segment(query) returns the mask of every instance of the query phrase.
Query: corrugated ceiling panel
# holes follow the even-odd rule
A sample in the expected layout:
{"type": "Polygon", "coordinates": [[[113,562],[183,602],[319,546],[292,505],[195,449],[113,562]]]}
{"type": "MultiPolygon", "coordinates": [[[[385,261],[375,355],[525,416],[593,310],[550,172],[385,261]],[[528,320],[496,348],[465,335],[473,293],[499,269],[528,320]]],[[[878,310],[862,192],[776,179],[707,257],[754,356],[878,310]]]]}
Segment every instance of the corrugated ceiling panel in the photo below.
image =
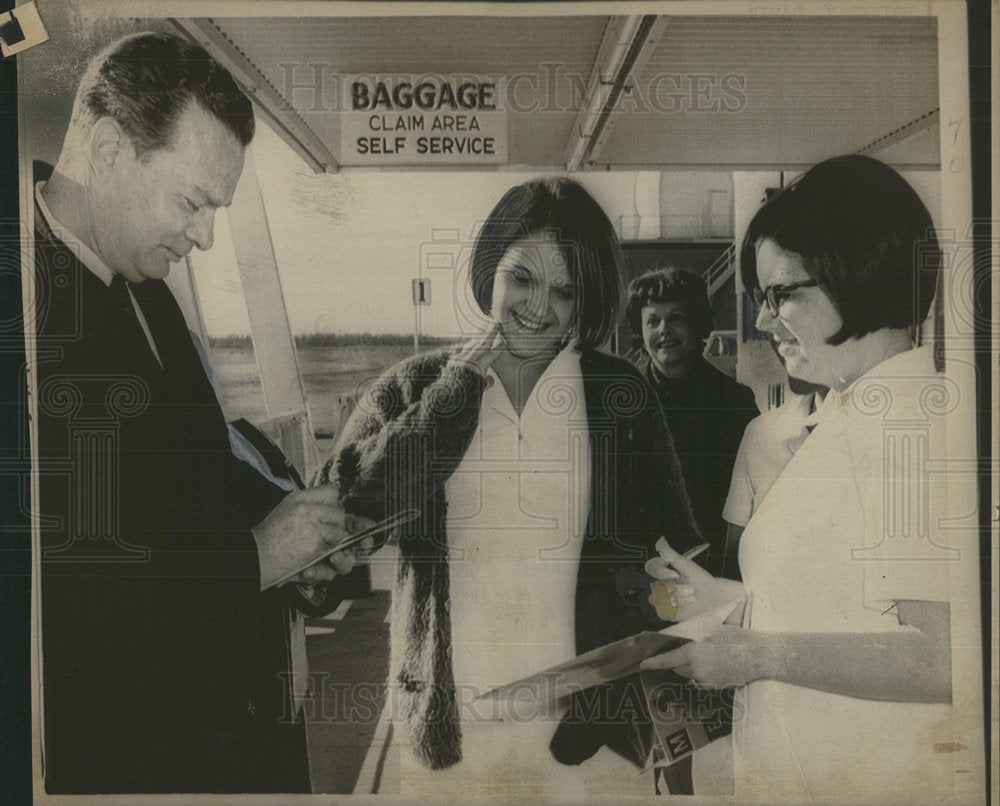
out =
{"type": "MultiPolygon", "coordinates": [[[[624,105],[630,112],[619,117],[597,159],[596,167],[671,165],[806,165],[833,154],[857,150],[938,107],[936,21],[930,17],[674,17],[624,105]]],[[[548,166],[562,163],[581,88],[586,85],[608,20],[605,16],[538,18],[442,17],[430,18],[220,19],[214,22],[292,104],[336,156],[340,154],[338,75],[431,72],[499,76],[516,81],[515,108],[510,110],[509,157],[511,164],[548,166]],[[314,80],[314,68],[323,71],[321,98],[312,88],[292,88],[314,80]]]]}
{"type": "Polygon", "coordinates": [[[688,164],[809,164],[833,154],[854,151],[938,107],[936,23],[927,18],[675,18],[636,85],[638,94],[646,99],[648,111],[622,116],[598,159],[597,165],[688,164]],[[694,88],[700,85],[707,93],[699,96],[694,88]]]}

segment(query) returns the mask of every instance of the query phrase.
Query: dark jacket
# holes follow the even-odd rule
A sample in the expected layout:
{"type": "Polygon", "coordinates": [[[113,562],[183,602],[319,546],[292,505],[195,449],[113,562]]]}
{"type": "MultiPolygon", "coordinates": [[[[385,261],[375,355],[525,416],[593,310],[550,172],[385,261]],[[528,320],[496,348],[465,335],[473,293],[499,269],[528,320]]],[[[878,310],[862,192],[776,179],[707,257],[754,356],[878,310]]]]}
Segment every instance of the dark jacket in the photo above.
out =
{"type": "Polygon", "coordinates": [[[701,562],[713,574],[739,578],[737,556],[725,556],[726,528],[722,513],[730,486],[735,459],[746,426],[758,413],[752,390],[736,382],[703,359],[697,361],[689,374],[679,379],[664,378],[646,358],[644,373],[655,392],[672,435],[696,519],[711,547],[701,562]]]}
{"type": "MultiPolygon", "coordinates": [[[[431,768],[450,767],[462,758],[450,649],[451,637],[444,484],[461,462],[476,430],[485,379],[475,371],[449,362],[448,352],[435,352],[402,362],[381,378],[359,404],[320,480],[337,483],[344,507],[375,519],[411,506],[420,509],[423,517],[400,530],[400,558],[394,586],[390,686],[398,687],[398,705],[415,756],[431,768]]],[[[662,624],[645,621],[622,585],[655,553],[654,542],[665,534],[680,551],[701,541],[690,513],[668,431],[639,372],[624,360],[587,350],[580,357],[588,421],[591,468],[591,507],[577,576],[575,632],[578,653],[662,624]]],[[[587,707],[572,708],[552,739],[551,751],[563,763],[581,763],[605,744],[638,764],[646,759],[650,740],[635,676],[609,688],[603,707],[586,715],[587,707]],[[625,696],[636,709],[620,707],[625,696]]]]}
{"type": "Polygon", "coordinates": [[[74,245],[57,239],[36,207],[37,388],[42,648],[45,786],[50,793],[309,791],[302,726],[286,724],[292,715],[286,689],[288,639],[286,606],[279,593],[260,594],[257,548],[250,530],[283,498],[283,492],[233,456],[223,415],[176,303],[163,281],[149,281],[133,286],[165,366],[157,364],[138,322],[118,296],[79,261],[74,245]]]}

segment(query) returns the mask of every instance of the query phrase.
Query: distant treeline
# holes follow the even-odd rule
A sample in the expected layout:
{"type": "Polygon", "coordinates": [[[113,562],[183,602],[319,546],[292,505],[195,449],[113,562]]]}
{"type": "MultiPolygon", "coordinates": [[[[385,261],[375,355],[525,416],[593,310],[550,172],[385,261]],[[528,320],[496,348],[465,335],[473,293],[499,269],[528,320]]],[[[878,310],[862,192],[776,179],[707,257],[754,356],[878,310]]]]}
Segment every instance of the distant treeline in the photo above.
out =
{"type": "MultiPolygon", "coordinates": [[[[413,334],[331,333],[315,333],[295,335],[296,346],[300,348],[311,347],[338,347],[363,345],[384,346],[413,344],[413,334]]],[[[252,342],[250,334],[232,334],[224,336],[214,336],[209,338],[210,346],[214,348],[251,348],[252,342]]],[[[444,337],[421,336],[420,343],[427,346],[453,343],[457,339],[444,337]]]]}

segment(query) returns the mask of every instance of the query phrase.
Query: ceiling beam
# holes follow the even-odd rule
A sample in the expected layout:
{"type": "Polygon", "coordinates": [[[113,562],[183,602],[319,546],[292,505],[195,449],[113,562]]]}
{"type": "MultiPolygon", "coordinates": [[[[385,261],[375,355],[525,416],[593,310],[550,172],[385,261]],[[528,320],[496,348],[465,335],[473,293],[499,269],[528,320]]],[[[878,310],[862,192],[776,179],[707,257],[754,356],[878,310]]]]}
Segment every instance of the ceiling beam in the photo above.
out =
{"type": "Polygon", "coordinates": [[[939,125],[940,121],[940,109],[936,108],[913,120],[908,122],[868,144],[855,153],[862,155],[872,155],[883,150],[916,134],[939,125]]]}
{"type": "Polygon", "coordinates": [[[565,151],[566,170],[571,172],[593,163],[610,136],[621,112],[620,100],[631,90],[630,80],[646,66],[670,21],[669,17],[651,15],[611,16],[605,30],[591,74],[584,99],[573,126],[565,151]]]}
{"type": "Polygon", "coordinates": [[[339,169],[339,164],[334,156],[295,109],[290,99],[285,99],[263,74],[209,18],[187,18],[183,19],[170,19],[172,23],[205,49],[232,74],[236,81],[275,130],[298,155],[317,173],[336,173],[339,169]]]}

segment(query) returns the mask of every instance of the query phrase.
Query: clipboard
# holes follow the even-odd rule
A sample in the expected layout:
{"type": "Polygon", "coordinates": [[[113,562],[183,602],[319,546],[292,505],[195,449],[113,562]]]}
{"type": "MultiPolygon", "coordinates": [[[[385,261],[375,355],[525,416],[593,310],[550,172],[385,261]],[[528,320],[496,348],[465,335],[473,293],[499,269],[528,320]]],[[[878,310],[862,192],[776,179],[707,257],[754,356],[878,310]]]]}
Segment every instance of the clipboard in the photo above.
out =
{"type": "Polygon", "coordinates": [[[691,639],[652,631],[645,631],[579,655],[570,660],[506,685],[488,691],[475,699],[519,697],[541,704],[555,701],[578,691],[625,677],[638,671],[639,664],[644,660],[664,652],[677,648],[691,639]]]}
{"type": "Polygon", "coordinates": [[[346,538],[335,546],[325,549],[318,555],[296,569],[286,574],[273,583],[267,586],[268,589],[283,585],[307,568],[330,557],[336,553],[353,547],[359,544],[368,537],[374,537],[373,545],[370,551],[374,552],[383,546],[388,540],[393,530],[407,523],[411,522],[420,516],[420,509],[407,509],[393,515],[357,533],[346,538]]]}

